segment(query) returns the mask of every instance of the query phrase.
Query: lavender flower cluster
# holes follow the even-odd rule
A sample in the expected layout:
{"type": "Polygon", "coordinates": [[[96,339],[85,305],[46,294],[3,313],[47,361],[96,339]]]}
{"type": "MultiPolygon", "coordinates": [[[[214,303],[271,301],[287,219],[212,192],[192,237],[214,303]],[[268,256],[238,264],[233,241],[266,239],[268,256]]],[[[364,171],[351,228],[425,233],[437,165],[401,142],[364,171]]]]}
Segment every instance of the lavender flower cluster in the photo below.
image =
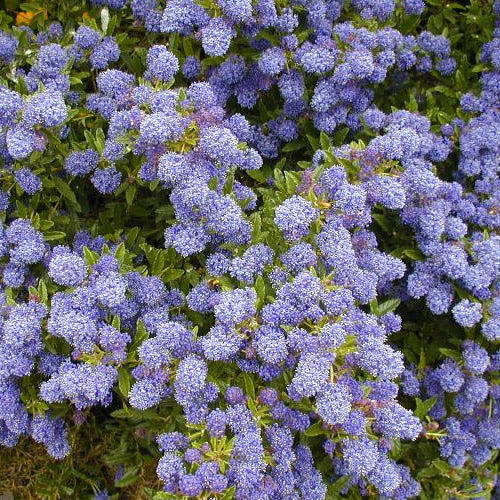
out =
{"type": "Polygon", "coordinates": [[[202,2],[191,0],[90,0],[82,23],[41,22],[43,30],[21,25],[0,33],[0,445],[13,448],[29,436],[58,461],[71,454],[72,434],[94,414],[112,428],[117,416],[148,422],[134,433],[157,459],[156,474],[163,488],[156,498],[323,499],[351,496],[401,500],[434,494],[425,481],[438,469],[456,482],[435,497],[451,498],[470,481],[486,499],[498,494],[497,457],[500,446],[500,232],[500,58],[500,0],[490,10],[496,26],[481,52],[476,91],[461,93],[458,110],[443,123],[439,113],[421,114],[413,109],[436,90],[451,95],[449,78],[461,78],[455,46],[460,37],[446,37],[419,24],[432,7],[421,0],[329,0],[202,2]],[[413,106],[388,107],[380,90],[412,92],[419,89],[413,106]],[[145,38],[136,45],[126,37],[136,30],[145,38]]]}
{"type": "MultiPolygon", "coordinates": [[[[384,131],[363,147],[342,146],[336,152],[339,158],[352,159],[359,165],[361,182],[370,198],[390,209],[399,211],[399,221],[411,227],[421,255],[407,276],[405,288],[399,292],[402,299],[425,297],[427,306],[433,314],[443,314],[451,310],[456,322],[467,329],[482,322],[482,333],[489,341],[498,341],[500,333],[498,313],[494,304],[498,289],[498,278],[500,270],[500,239],[496,233],[498,228],[495,206],[496,189],[491,197],[478,192],[482,179],[476,180],[472,191],[463,172],[458,171],[456,181],[446,181],[437,176],[434,164],[446,160],[452,150],[452,140],[446,135],[448,126],[443,126],[444,136],[431,133],[429,119],[404,111],[398,111],[387,116],[377,110],[384,131]],[[462,291],[459,296],[456,291],[459,287],[462,291]]],[[[479,118],[473,118],[470,125],[465,126],[461,141],[471,138],[466,130],[479,118]]],[[[498,183],[498,171],[489,173],[492,184],[498,183]]],[[[459,162],[473,161],[466,157],[467,147],[459,162]]],[[[477,157],[473,160],[478,163],[487,161],[477,157]]]]}
{"type": "MultiPolygon", "coordinates": [[[[234,169],[253,170],[262,167],[262,159],[255,149],[245,146],[249,124],[241,114],[227,115],[223,108],[217,105],[214,90],[207,82],[192,83],[185,89],[156,91],[148,85],[134,86],[134,76],[117,70],[108,70],[99,75],[97,82],[100,93],[88,96],[87,107],[109,118],[109,128],[102,155],[111,165],[104,169],[96,169],[91,180],[100,193],[111,193],[119,187],[121,176],[112,163],[121,160],[129,149],[137,156],[145,159],[138,172],[138,177],[145,182],[160,181],[163,187],[170,190],[170,201],[174,209],[176,222],[165,231],[166,246],[171,246],[185,257],[203,251],[209,242],[241,244],[249,243],[251,230],[241,205],[254,193],[236,181],[234,185],[235,198],[223,191],[229,175],[234,176],[234,169]],[[152,111],[146,114],[145,107],[152,111]]],[[[168,81],[178,68],[177,58],[163,46],[157,45],[148,50],[148,67],[144,76],[154,82],[168,81]]],[[[69,173],[89,173],[80,169],[81,157],[71,155],[64,166],[69,173]]],[[[92,163],[83,161],[88,167],[92,163]]],[[[95,152],[85,152],[97,156],[95,152]]]]}
{"type": "Polygon", "coordinates": [[[477,468],[487,462],[500,445],[500,435],[499,431],[500,411],[498,389],[491,376],[499,370],[500,350],[490,357],[487,351],[474,341],[467,340],[463,342],[461,355],[457,359],[449,358],[436,368],[425,373],[421,381],[417,376],[414,369],[407,369],[401,389],[407,395],[431,397],[437,400],[428,415],[447,431],[440,443],[440,453],[454,467],[461,468],[469,459],[477,468]],[[453,396],[451,405],[446,404],[446,394],[453,396]]]}

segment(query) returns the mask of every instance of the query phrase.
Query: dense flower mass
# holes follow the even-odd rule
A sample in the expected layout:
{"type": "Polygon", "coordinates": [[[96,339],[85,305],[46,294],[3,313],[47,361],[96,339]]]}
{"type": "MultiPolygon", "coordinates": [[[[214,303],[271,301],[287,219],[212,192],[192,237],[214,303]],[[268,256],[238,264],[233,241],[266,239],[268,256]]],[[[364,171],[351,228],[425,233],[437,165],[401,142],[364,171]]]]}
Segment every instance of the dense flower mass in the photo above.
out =
{"type": "Polygon", "coordinates": [[[500,433],[500,1],[440,4],[434,0],[233,0],[87,0],[67,8],[57,1],[10,2],[0,17],[0,470],[15,470],[7,487],[28,497],[116,498],[144,495],[151,499],[324,500],[343,497],[400,500],[411,498],[498,498],[500,433]],[[51,458],[39,466],[41,446],[51,458]],[[23,461],[36,456],[37,472],[23,461]]]}

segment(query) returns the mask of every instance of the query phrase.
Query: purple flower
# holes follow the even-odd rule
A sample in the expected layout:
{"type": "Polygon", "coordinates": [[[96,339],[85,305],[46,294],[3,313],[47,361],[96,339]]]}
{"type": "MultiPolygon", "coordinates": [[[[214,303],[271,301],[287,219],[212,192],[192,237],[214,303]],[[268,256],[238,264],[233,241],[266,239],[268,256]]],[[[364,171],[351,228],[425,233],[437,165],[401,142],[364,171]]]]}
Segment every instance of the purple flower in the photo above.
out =
{"type": "Polygon", "coordinates": [[[283,232],[284,236],[287,240],[298,240],[309,233],[310,224],[319,216],[319,211],[314,207],[310,201],[298,196],[294,196],[284,201],[276,210],[275,215],[275,222],[279,229],[283,232]]]}
{"type": "Polygon", "coordinates": [[[83,25],[76,30],[75,36],[75,43],[80,47],[84,49],[90,49],[95,47],[101,40],[101,36],[98,32],[87,26],[83,25]]]}
{"type": "Polygon", "coordinates": [[[218,17],[214,17],[209,22],[202,30],[202,45],[205,52],[208,56],[221,56],[225,54],[229,48],[232,39],[235,33],[225,19],[218,17]]]}
{"type": "Polygon", "coordinates": [[[47,90],[32,97],[26,105],[23,117],[23,121],[30,126],[39,125],[46,127],[53,127],[61,124],[67,118],[67,110],[63,99],[63,95],[57,91],[47,90]]]}
{"type": "Polygon", "coordinates": [[[454,318],[461,326],[468,327],[472,327],[482,319],[482,308],[480,303],[476,302],[471,302],[465,298],[452,308],[452,313],[454,318]]]}
{"type": "Polygon", "coordinates": [[[42,183],[41,179],[28,168],[22,168],[14,172],[14,177],[16,181],[27,194],[32,195],[39,191],[42,187],[42,183]]]}
{"type": "Polygon", "coordinates": [[[273,47],[264,51],[260,56],[258,65],[260,70],[265,74],[273,76],[279,74],[284,68],[286,63],[286,59],[284,51],[278,47],[273,47]]]}
{"type": "Polygon", "coordinates": [[[82,283],[86,276],[87,272],[87,267],[85,261],[80,257],[71,253],[68,248],[68,253],[58,253],[52,256],[49,265],[49,275],[54,281],[60,285],[74,287],[82,283]]]}
{"type": "Polygon", "coordinates": [[[65,170],[72,175],[85,175],[96,169],[99,159],[99,155],[96,150],[88,149],[84,151],[75,151],[69,154],[66,158],[64,165],[65,170]]]}
{"type": "Polygon", "coordinates": [[[164,82],[168,82],[175,74],[179,69],[179,63],[177,57],[164,46],[162,45],[154,45],[148,50],[147,59],[147,68],[146,73],[149,79],[157,79],[164,82]]]}
{"type": "Polygon", "coordinates": [[[91,177],[91,181],[97,190],[102,194],[110,194],[114,192],[119,186],[121,182],[122,174],[114,167],[103,168],[96,169],[91,177]]]}

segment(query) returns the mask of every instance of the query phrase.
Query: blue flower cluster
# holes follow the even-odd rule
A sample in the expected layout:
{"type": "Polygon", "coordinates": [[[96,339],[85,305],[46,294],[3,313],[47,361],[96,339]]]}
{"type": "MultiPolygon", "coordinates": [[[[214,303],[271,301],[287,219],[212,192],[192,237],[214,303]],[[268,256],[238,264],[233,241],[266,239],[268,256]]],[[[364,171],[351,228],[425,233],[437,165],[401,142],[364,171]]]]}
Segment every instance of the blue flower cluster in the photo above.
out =
{"type": "MultiPolygon", "coordinates": [[[[104,37],[98,32],[87,26],[80,26],[74,34],[74,44],[63,46],[59,41],[63,34],[63,27],[58,23],[52,23],[46,32],[40,31],[36,36],[28,26],[22,26],[23,35],[27,38],[29,46],[28,53],[36,51],[38,56],[31,63],[29,69],[20,68],[15,71],[14,78],[28,90],[29,94],[22,96],[19,92],[0,85],[1,102],[0,117],[0,155],[6,168],[11,171],[15,180],[26,193],[32,195],[41,190],[42,184],[40,178],[27,167],[16,168],[15,161],[27,158],[34,152],[44,152],[47,148],[49,134],[44,129],[48,129],[57,134],[63,139],[67,137],[69,129],[62,126],[68,119],[68,106],[77,104],[82,96],[77,90],[70,90],[72,83],[68,73],[73,65],[83,69],[88,62],[93,69],[104,70],[112,63],[117,61],[120,55],[120,48],[112,36],[104,37]]],[[[1,34],[0,43],[0,57],[6,63],[12,63],[18,46],[18,39],[6,34],[1,34]]],[[[68,171],[75,175],[82,175],[82,170],[68,171]]],[[[100,184],[112,182],[116,183],[116,179],[111,181],[104,179],[100,184]]],[[[86,168],[91,169],[92,160],[86,168]]]]}
{"type": "MultiPolygon", "coordinates": [[[[440,18],[435,3],[416,0],[297,0],[291,1],[91,0],[81,13],[84,23],[37,22],[0,33],[0,444],[11,448],[28,435],[55,459],[69,455],[75,426],[83,425],[92,413],[110,428],[134,428],[136,441],[157,459],[156,473],[166,498],[234,498],[238,500],[325,499],[350,496],[400,500],[417,497],[456,498],[462,489],[493,498],[499,488],[497,456],[500,445],[500,177],[500,0],[495,0],[488,19],[496,24],[473,69],[456,48],[462,37],[439,26],[464,7],[452,2],[440,18]],[[441,493],[425,484],[438,471],[448,475],[441,493]],[[457,93],[453,83],[464,89],[478,73],[477,85],[457,93]],[[441,111],[435,93],[450,98],[441,111]]],[[[119,461],[135,460],[131,473],[117,473],[115,487],[143,468],[140,447],[131,452],[124,437],[119,461]]],[[[109,498],[101,480],[96,498],[109,498]]]]}
{"type": "Polygon", "coordinates": [[[474,341],[467,340],[463,342],[461,353],[457,353],[457,360],[449,358],[436,368],[428,371],[417,378],[415,370],[409,369],[401,389],[406,394],[433,398],[435,402],[428,415],[446,431],[440,439],[440,453],[453,467],[462,468],[467,461],[471,461],[475,467],[479,467],[488,461],[500,445],[500,394],[493,378],[500,368],[500,350],[491,357],[486,350],[474,341]]]}
{"type": "Polygon", "coordinates": [[[39,262],[43,259],[47,249],[42,233],[36,230],[28,219],[15,219],[6,227],[0,225],[0,255],[5,263],[2,267],[2,281],[4,286],[15,288],[22,286],[25,282],[30,266],[39,262]]]}
{"type": "MultiPolygon", "coordinates": [[[[220,389],[207,379],[210,360],[236,363],[243,372],[256,374],[265,381],[277,380],[286,370],[293,373],[287,389],[290,404],[278,401],[277,393],[263,392],[262,399],[275,423],[271,428],[292,443],[292,432],[303,432],[315,422],[320,422],[328,436],[341,434],[344,445],[331,453],[337,475],[347,467],[353,484],[372,484],[383,494],[395,491],[409,480],[408,472],[389,459],[386,441],[394,438],[415,439],[422,430],[421,423],[396,401],[397,385],[392,382],[404,369],[401,355],[387,344],[387,335],[400,329],[400,318],[391,312],[380,317],[364,312],[359,306],[371,301],[394,280],[402,277],[405,271],[403,262],[379,251],[375,235],[366,228],[372,206],[364,190],[348,182],[346,171],[338,167],[324,171],[312,202],[298,195],[288,199],[276,208],[276,223],[290,246],[280,257],[263,244],[251,246],[237,257],[218,252],[211,255],[207,278],[189,292],[187,299],[188,307],[202,314],[213,314],[216,322],[206,335],[196,339],[188,323],[168,320],[151,325],[153,335],[139,347],[139,366],[134,369],[135,383],[130,392],[130,404],[139,409],[151,408],[172,395],[183,408],[185,419],[192,425],[206,425],[209,436],[226,437],[226,424],[235,434],[229,469],[221,484],[235,486],[242,498],[249,498],[249,490],[262,487],[264,474],[272,478],[277,473],[266,467],[261,455],[266,453],[254,423],[255,416],[241,405],[247,399],[237,386],[226,390],[225,398],[231,404],[240,404],[234,408],[215,406],[219,400],[220,389]],[[257,306],[257,294],[253,288],[221,289],[216,283],[227,275],[247,286],[279,270],[283,271],[283,281],[275,290],[276,297],[257,306]],[[362,457],[342,458],[344,451],[361,439],[375,456],[370,469],[357,466],[362,457]],[[240,446],[257,454],[253,465],[238,473],[239,449],[240,440],[252,439],[253,445],[240,446]],[[306,242],[312,218],[319,218],[322,228],[310,243],[306,242]],[[294,408],[304,398],[308,398],[313,417],[294,408]],[[241,435],[232,418],[241,426],[248,421],[252,433],[241,435]],[[383,471],[370,472],[379,461],[383,471]],[[335,175],[339,181],[335,191],[331,186],[335,175]],[[294,226],[292,231],[287,221],[295,221],[294,226]],[[361,373],[372,377],[369,383],[361,373]],[[314,206],[331,208],[322,211],[314,206]],[[368,436],[380,436],[374,441],[368,436]]],[[[199,493],[203,488],[202,474],[211,450],[190,450],[188,441],[181,447],[167,448],[160,436],[160,446],[166,454],[159,463],[158,473],[168,491],[186,493],[191,486],[199,493]],[[193,479],[187,472],[178,451],[193,454],[201,464],[193,479]]],[[[324,488],[320,481],[314,488],[323,499],[324,488]]],[[[287,485],[293,491],[294,480],[287,485]]]]}
{"type": "Polygon", "coordinates": [[[74,37],[74,44],[68,50],[69,55],[78,63],[86,56],[89,50],[88,59],[93,69],[101,70],[105,69],[112,63],[118,61],[120,54],[120,49],[114,38],[109,36],[104,37],[98,32],[87,26],[83,25],[78,28],[74,37]]]}
{"type": "MultiPolygon", "coordinates": [[[[165,245],[172,248],[185,257],[203,251],[207,245],[225,243],[244,244],[250,241],[251,226],[244,216],[243,201],[254,196],[251,189],[236,183],[235,198],[226,193],[224,188],[229,178],[234,176],[234,169],[255,170],[261,167],[262,159],[255,149],[243,144],[250,126],[242,115],[227,116],[225,110],[217,105],[214,90],[205,82],[193,83],[185,89],[164,90],[145,85],[135,86],[133,75],[117,70],[106,70],[97,77],[99,93],[88,96],[87,107],[109,119],[109,128],[102,156],[103,161],[109,164],[103,169],[95,169],[91,180],[100,193],[111,193],[120,186],[121,175],[114,165],[123,158],[127,151],[123,141],[135,155],[145,159],[137,175],[145,182],[160,181],[163,187],[170,190],[170,201],[174,209],[176,222],[165,230],[165,245]],[[151,112],[145,113],[147,107],[151,112]]],[[[167,81],[178,71],[178,59],[164,47],[159,45],[151,48],[148,54],[148,69],[144,75],[152,80],[167,81]]],[[[66,170],[74,174],[87,173],[92,167],[96,168],[97,154],[90,152],[73,153],[66,161],[66,170]]]]}
{"type": "MultiPolygon", "coordinates": [[[[340,147],[336,153],[340,158],[355,158],[363,175],[362,185],[366,186],[369,199],[390,209],[400,211],[400,222],[412,228],[417,245],[422,255],[406,277],[406,289],[400,293],[401,299],[425,297],[427,305],[433,314],[444,314],[451,309],[457,322],[466,328],[482,322],[482,332],[488,340],[495,341],[499,339],[498,316],[494,305],[500,269],[500,239],[494,232],[499,224],[489,216],[485,221],[483,204],[495,203],[477,195],[477,186],[471,193],[469,185],[461,175],[453,182],[442,180],[435,172],[434,163],[441,162],[447,159],[452,149],[452,141],[445,135],[438,135],[430,131],[430,123],[427,118],[407,112],[399,111],[383,117],[384,133],[372,139],[366,147],[340,147]],[[468,298],[460,298],[454,290],[459,287],[467,292],[468,298]]],[[[494,216],[494,211],[488,209],[490,214],[494,216]]]]}
{"type": "MultiPolygon", "coordinates": [[[[457,64],[451,56],[450,43],[446,38],[424,31],[417,36],[405,35],[393,28],[384,27],[376,31],[356,27],[352,22],[339,22],[344,1],[311,0],[287,7],[281,13],[274,1],[261,0],[254,5],[245,0],[234,3],[218,2],[219,12],[212,17],[209,9],[190,0],[169,1],[164,9],[155,0],[131,2],[133,15],[149,31],[169,34],[176,33],[200,43],[206,56],[225,57],[222,62],[205,67],[203,73],[198,59],[189,54],[181,64],[185,78],[206,80],[212,88],[218,106],[225,106],[233,95],[243,109],[252,109],[277,85],[283,105],[275,111],[280,115],[265,124],[255,124],[246,140],[264,157],[276,158],[281,143],[298,139],[297,129],[310,117],[317,129],[330,132],[343,125],[358,131],[362,125],[361,115],[372,104],[374,86],[385,81],[391,72],[406,72],[412,70],[425,74],[434,69],[445,76],[454,73],[457,64]],[[239,29],[242,35],[237,38],[252,49],[258,62],[249,62],[230,49],[239,29]],[[303,81],[311,74],[315,75],[314,89],[308,101],[303,81]],[[306,26],[299,24],[300,9],[307,9],[306,26]],[[302,36],[304,27],[310,32],[307,37],[302,36]]],[[[388,20],[395,12],[395,0],[381,1],[354,1],[352,6],[366,19],[388,20]]],[[[155,56],[158,75],[165,72],[160,80],[169,80],[178,68],[178,63],[170,61],[167,48],[158,45],[151,48],[148,60],[155,56]]],[[[425,6],[423,0],[403,2],[401,11],[411,15],[421,15],[425,6]]],[[[103,2],[114,8],[122,8],[125,2],[103,2]]],[[[153,76],[155,70],[148,67],[148,72],[153,76]]]]}

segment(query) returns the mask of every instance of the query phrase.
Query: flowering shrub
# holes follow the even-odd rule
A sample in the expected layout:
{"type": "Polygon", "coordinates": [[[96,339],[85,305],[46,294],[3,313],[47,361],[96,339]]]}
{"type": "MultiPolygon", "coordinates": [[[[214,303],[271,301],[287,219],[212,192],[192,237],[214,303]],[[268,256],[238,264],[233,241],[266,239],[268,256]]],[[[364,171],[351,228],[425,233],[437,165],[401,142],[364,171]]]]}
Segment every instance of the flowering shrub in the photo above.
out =
{"type": "Polygon", "coordinates": [[[7,0],[0,22],[0,482],[22,498],[113,498],[262,500],[360,498],[404,499],[499,498],[498,453],[500,446],[500,1],[475,0],[444,5],[438,0],[255,0],[70,0],[23,3],[7,0]]]}

